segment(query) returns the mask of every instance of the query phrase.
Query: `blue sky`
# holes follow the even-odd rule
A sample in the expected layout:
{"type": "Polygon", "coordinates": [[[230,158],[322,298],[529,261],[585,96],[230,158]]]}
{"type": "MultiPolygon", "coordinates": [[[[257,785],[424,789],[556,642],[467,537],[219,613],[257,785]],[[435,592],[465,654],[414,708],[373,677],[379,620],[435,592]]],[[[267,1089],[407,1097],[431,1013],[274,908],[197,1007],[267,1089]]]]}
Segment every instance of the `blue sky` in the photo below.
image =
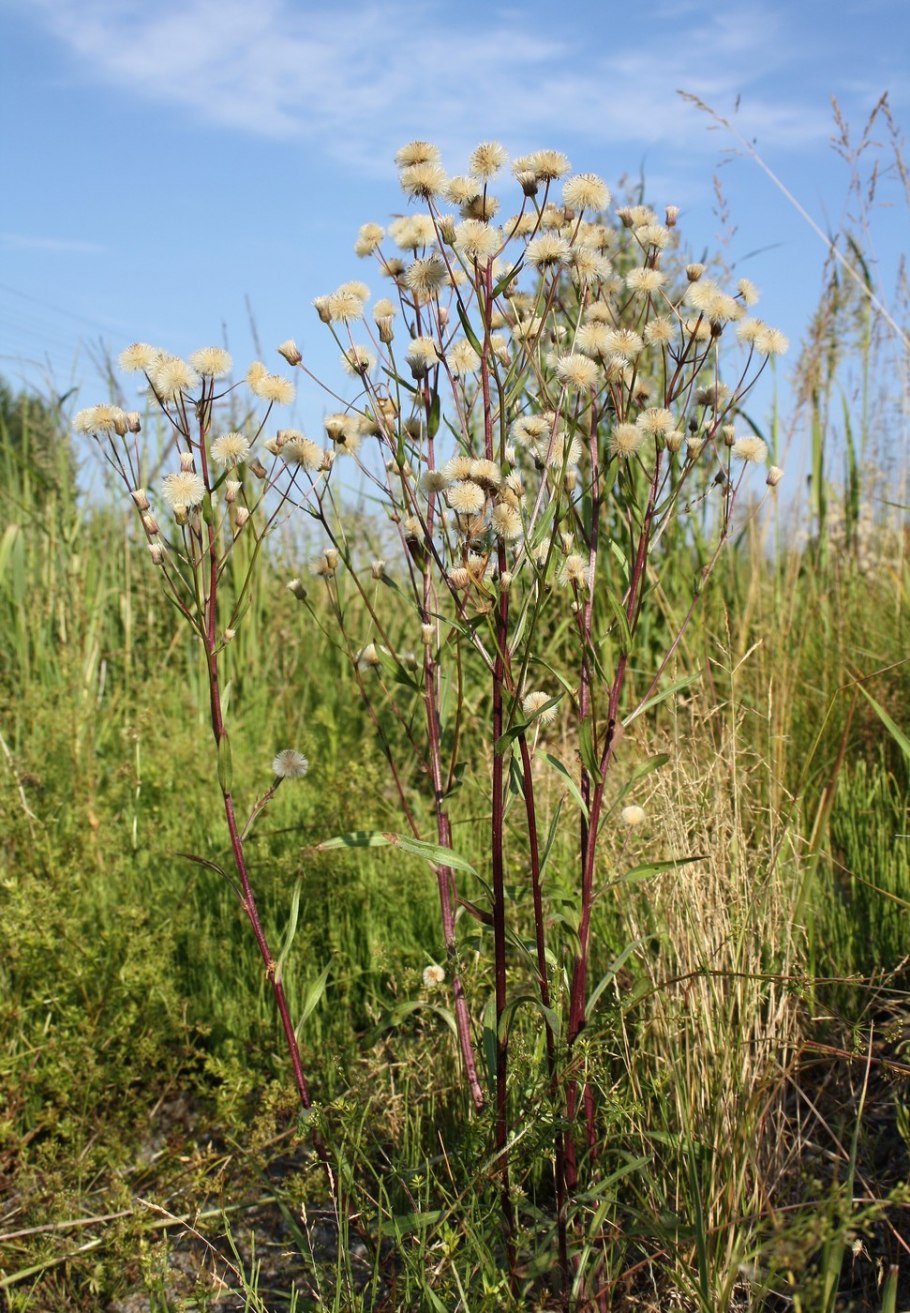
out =
{"type": "MultiPolygon", "coordinates": [[[[730,118],[824,229],[840,224],[849,172],[831,148],[833,95],[856,131],[885,90],[898,125],[908,123],[910,7],[906,0],[733,0],[721,6],[698,0],[654,0],[643,6],[584,0],[573,5],[417,2],[312,4],[273,0],[0,0],[0,98],[3,186],[0,196],[0,373],[13,382],[80,388],[79,405],[104,398],[91,351],[102,343],[116,351],[138,337],[182,354],[226,339],[242,369],[255,354],[248,303],[268,362],[280,366],[271,348],[292,335],[318,370],[335,359],[311,306],[312,297],[371,271],[351,252],[358,226],[406,209],[391,159],[398,145],[416,136],[436,141],[450,172],[463,172],[469,150],[480,140],[498,138],[514,155],[546,145],[566,151],[575,169],[598,172],[614,187],[622,175],[646,175],[648,201],[681,205],[680,228],[694,251],[717,246],[720,229],[712,178],[721,177],[735,232],[726,231],[728,259],[763,290],[761,314],[798,344],[818,293],[825,249],[733,137],[676,94],[685,88],[730,118]]],[[[908,219],[899,188],[885,179],[878,194],[896,205],[876,213],[873,234],[884,298],[889,299],[908,219]]],[[[297,419],[318,422],[323,400],[301,393],[297,419]]]]}

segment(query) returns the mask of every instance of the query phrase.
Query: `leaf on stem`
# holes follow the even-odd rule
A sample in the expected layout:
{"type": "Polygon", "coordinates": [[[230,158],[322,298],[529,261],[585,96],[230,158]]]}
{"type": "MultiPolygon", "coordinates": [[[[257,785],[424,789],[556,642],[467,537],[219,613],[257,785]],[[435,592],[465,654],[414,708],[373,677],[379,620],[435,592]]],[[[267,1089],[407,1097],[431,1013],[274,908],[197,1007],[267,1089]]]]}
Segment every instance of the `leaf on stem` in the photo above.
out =
{"type": "Polygon", "coordinates": [[[449,848],[414,839],[407,835],[375,831],[355,831],[323,841],[315,846],[315,851],[326,851],[344,848],[369,848],[391,846],[424,859],[432,865],[465,871],[474,875],[478,874],[472,865],[449,848]]]}

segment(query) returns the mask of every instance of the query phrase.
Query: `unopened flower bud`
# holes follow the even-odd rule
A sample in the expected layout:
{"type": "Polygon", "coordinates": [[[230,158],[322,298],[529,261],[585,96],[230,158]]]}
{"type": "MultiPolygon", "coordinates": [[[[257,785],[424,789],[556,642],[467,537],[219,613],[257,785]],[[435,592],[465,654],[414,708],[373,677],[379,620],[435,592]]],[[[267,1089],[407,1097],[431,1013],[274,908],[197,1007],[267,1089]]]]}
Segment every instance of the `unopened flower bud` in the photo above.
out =
{"type": "Polygon", "coordinates": [[[697,282],[701,277],[705,270],[705,265],[700,263],[693,263],[686,266],[686,275],[689,282],[697,282]]]}
{"type": "Polygon", "coordinates": [[[225,485],[224,499],[227,504],[233,503],[236,499],[237,494],[242,486],[240,481],[232,480],[226,480],[225,485]]]}
{"type": "Polygon", "coordinates": [[[449,317],[449,311],[447,306],[443,305],[438,305],[438,320],[440,331],[446,327],[449,317]]]}
{"type": "Polygon", "coordinates": [[[301,602],[305,600],[307,596],[306,589],[299,578],[293,578],[286,586],[296,599],[301,602]]]}
{"type": "Polygon", "coordinates": [[[147,513],[142,515],[142,522],[144,530],[149,538],[155,537],[160,531],[159,524],[152,513],[147,513]]]}
{"type": "Polygon", "coordinates": [[[434,641],[435,635],[435,626],[431,624],[427,623],[421,625],[421,630],[422,642],[425,647],[431,646],[434,641]]]}
{"type": "Polygon", "coordinates": [[[677,223],[679,212],[679,207],[675,205],[667,205],[665,212],[665,225],[669,228],[674,227],[677,223]]]}
{"type": "Polygon", "coordinates": [[[333,548],[326,548],[323,554],[326,567],[333,572],[337,567],[339,556],[338,551],[333,548]]]}
{"type": "Polygon", "coordinates": [[[736,439],[735,430],[733,424],[727,424],[722,426],[721,431],[724,445],[728,447],[732,447],[736,439]]]}
{"type": "Polygon", "coordinates": [[[236,630],[232,628],[226,628],[223,634],[223,638],[225,643],[232,641],[236,635],[236,630]]]}
{"type": "Polygon", "coordinates": [[[162,565],[164,560],[164,548],[162,544],[157,542],[148,543],[148,548],[152,561],[157,565],[162,565]]]}
{"type": "Polygon", "coordinates": [[[127,420],[127,430],[132,433],[139,433],[141,429],[141,418],[139,412],[127,412],[126,418],[127,420]]]}
{"type": "Polygon", "coordinates": [[[237,509],[236,518],[238,529],[242,529],[248,521],[250,516],[249,508],[242,506],[237,509]]]}
{"type": "Polygon", "coordinates": [[[293,339],[288,339],[277,348],[278,353],[292,366],[300,364],[302,360],[302,355],[293,339]]]}
{"type": "Polygon", "coordinates": [[[508,592],[512,586],[513,578],[512,572],[508,571],[503,571],[499,580],[500,590],[503,592],[508,592]]]}
{"type": "Polygon", "coordinates": [[[140,512],[144,512],[148,510],[150,505],[145,490],[140,487],[131,491],[131,496],[136,506],[140,512]]]}
{"type": "Polygon", "coordinates": [[[782,479],[784,474],[784,469],[775,465],[773,465],[768,468],[766,479],[767,486],[776,487],[782,479]]]}
{"type": "Polygon", "coordinates": [[[194,460],[192,452],[180,452],[179,455],[181,472],[185,473],[194,471],[194,460]]]}
{"type": "Polygon", "coordinates": [[[248,467],[255,477],[261,480],[266,478],[267,474],[267,470],[260,460],[257,458],[248,463],[248,467]]]}
{"type": "Polygon", "coordinates": [[[381,559],[375,559],[371,564],[371,575],[374,580],[381,580],[384,574],[385,568],[385,562],[381,559]]]}
{"type": "Polygon", "coordinates": [[[523,192],[526,197],[533,197],[537,194],[538,188],[538,182],[536,172],[528,170],[523,170],[516,174],[517,181],[521,187],[523,192]]]}

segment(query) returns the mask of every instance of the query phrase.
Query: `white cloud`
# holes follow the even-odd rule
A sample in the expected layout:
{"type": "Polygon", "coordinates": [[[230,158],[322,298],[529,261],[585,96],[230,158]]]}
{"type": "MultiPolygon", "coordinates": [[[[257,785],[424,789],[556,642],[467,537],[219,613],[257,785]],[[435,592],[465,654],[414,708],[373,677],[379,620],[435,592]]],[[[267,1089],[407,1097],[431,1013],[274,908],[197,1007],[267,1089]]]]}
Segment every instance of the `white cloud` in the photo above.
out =
{"type": "Polygon", "coordinates": [[[674,0],[663,21],[648,10],[638,35],[597,6],[580,6],[574,24],[553,25],[551,10],[533,2],[517,10],[489,10],[483,19],[434,0],[349,0],[330,14],[284,0],[205,0],[162,0],[154,7],[134,0],[32,0],[27,13],[40,19],[77,57],[80,74],[164,106],[181,106],[201,121],[285,141],[307,140],[325,154],[359,171],[386,172],[393,147],[416,135],[432,137],[455,163],[481,137],[500,136],[519,149],[573,139],[638,151],[656,143],[690,153],[717,154],[718,141],[704,134],[697,113],[681,104],[675,92],[680,85],[726,110],[743,93],[742,130],[765,146],[798,146],[823,140],[828,130],[827,112],[781,102],[766,84],[783,70],[790,55],[771,8],[743,3],[730,13],[674,0]]]}
{"type": "Polygon", "coordinates": [[[30,234],[20,234],[9,232],[0,232],[0,246],[9,250],[30,251],[52,254],[84,254],[95,255],[104,253],[104,247],[96,243],[79,239],[47,237],[30,234]]]}

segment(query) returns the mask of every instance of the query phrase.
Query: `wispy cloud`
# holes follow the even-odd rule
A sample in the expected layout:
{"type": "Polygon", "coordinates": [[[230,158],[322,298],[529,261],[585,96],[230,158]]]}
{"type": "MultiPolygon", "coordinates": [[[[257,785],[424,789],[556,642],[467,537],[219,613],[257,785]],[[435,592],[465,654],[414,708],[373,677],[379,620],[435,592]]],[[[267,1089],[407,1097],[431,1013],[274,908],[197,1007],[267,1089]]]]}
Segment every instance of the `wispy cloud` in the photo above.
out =
{"type": "Polygon", "coordinates": [[[73,255],[77,254],[96,255],[104,253],[104,247],[96,243],[79,239],[51,237],[0,231],[0,247],[10,250],[28,251],[41,253],[73,255]]]}
{"type": "Polygon", "coordinates": [[[767,85],[784,71],[789,54],[770,5],[738,4],[734,13],[673,0],[664,19],[648,21],[646,44],[592,5],[576,25],[553,25],[536,4],[477,15],[434,0],[353,0],[331,14],[281,0],[263,0],[254,8],[245,0],[163,0],[152,6],[133,0],[31,0],[28,12],[62,40],[78,60],[84,75],[163,106],[182,106],[201,121],[281,140],[307,140],[326,155],[362,171],[386,170],[390,149],[413,135],[429,135],[452,152],[463,152],[483,136],[496,135],[527,146],[568,138],[640,150],[652,144],[716,153],[717,143],[698,132],[698,118],[674,94],[680,85],[728,111],[739,95],[744,96],[743,130],[766,145],[795,147],[823,140],[828,128],[825,112],[782,99],[767,85]]]}

